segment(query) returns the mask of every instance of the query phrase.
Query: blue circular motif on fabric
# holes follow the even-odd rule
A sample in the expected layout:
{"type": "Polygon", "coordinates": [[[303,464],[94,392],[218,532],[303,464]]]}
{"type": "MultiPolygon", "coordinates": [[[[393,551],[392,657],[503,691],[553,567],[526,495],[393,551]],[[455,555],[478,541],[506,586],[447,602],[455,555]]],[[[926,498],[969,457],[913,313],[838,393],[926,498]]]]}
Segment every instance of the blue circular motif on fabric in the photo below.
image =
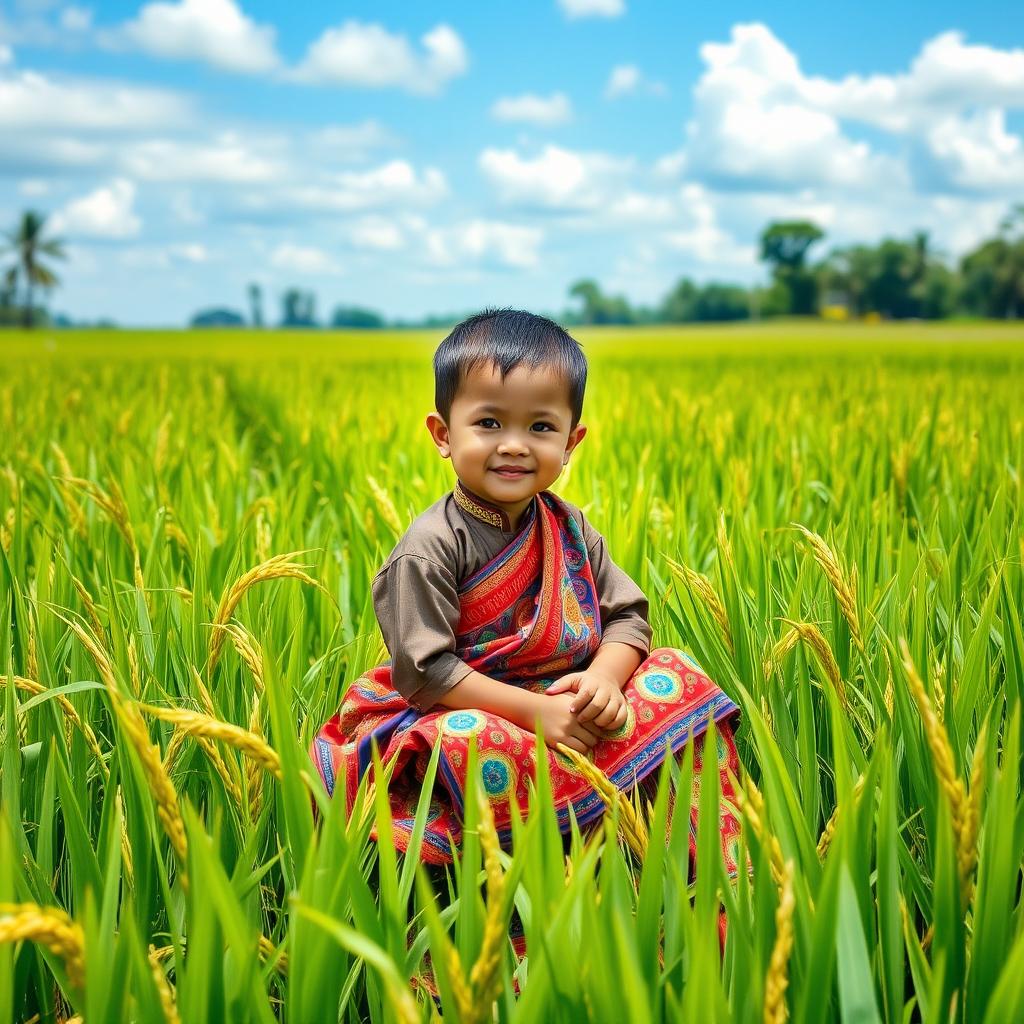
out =
{"type": "Polygon", "coordinates": [[[485,787],[488,793],[493,796],[505,792],[509,785],[508,767],[501,761],[494,759],[487,759],[482,766],[482,775],[485,787]]]}
{"type": "Polygon", "coordinates": [[[676,685],[676,681],[671,677],[667,675],[659,673],[651,673],[646,676],[644,681],[649,690],[653,693],[659,695],[667,695],[675,691],[676,685]]]}
{"type": "Polygon", "coordinates": [[[456,729],[467,729],[478,723],[477,715],[472,712],[459,712],[448,717],[447,724],[456,729]]]}

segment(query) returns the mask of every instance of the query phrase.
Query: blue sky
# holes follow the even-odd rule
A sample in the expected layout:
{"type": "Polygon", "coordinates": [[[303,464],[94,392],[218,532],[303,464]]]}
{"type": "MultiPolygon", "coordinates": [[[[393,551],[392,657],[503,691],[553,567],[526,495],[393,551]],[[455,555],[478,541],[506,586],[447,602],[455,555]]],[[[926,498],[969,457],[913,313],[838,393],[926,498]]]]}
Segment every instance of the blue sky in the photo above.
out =
{"type": "Polygon", "coordinates": [[[827,230],[822,248],[927,229],[936,248],[953,259],[990,234],[1013,202],[1024,202],[1024,22],[1009,3],[835,4],[812,16],[805,4],[719,5],[644,4],[628,0],[559,0],[514,4],[275,4],[250,0],[182,0],[92,4],[23,0],[0,5],[0,223],[9,224],[29,205],[44,212],[70,252],[52,305],[78,318],[112,316],[124,323],[181,325],[195,309],[220,304],[245,310],[247,283],[262,283],[272,318],[285,285],[312,289],[323,317],[338,303],[368,305],[395,317],[509,304],[554,312],[566,306],[568,285],[585,275],[637,302],[656,303],[679,277],[753,282],[766,276],[755,255],[758,232],[774,217],[808,216],[827,230]]]}

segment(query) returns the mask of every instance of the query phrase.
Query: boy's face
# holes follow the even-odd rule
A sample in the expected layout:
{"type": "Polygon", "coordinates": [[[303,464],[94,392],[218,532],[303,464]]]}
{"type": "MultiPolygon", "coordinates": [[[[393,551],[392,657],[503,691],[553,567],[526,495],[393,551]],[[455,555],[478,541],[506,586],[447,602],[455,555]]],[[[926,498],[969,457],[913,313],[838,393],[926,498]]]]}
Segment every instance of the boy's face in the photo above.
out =
{"type": "Polygon", "coordinates": [[[554,368],[517,366],[502,379],[499,368],[493,364],[474,367],[461,381],[447,422],[435,411],[427,417],[427,426],[442,457],[451,457],[456,474],[468,489],[505,511],[514,525],[535,494],[549,487],[559,476],[570,455],[587,431],[581,423],[573,428],[567,381],[554,368]]]}

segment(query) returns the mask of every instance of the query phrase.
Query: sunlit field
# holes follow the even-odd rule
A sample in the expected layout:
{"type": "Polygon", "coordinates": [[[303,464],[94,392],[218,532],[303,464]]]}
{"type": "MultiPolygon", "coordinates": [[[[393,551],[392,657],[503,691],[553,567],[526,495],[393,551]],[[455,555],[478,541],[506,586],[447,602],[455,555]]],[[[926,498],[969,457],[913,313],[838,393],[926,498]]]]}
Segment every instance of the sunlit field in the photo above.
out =
{"type": "MultiPolygon", "coordinates": [[[[665,764],[655,805],[611,799],[603,832],[563,853],[545,777],[509,851],[497,849],[486,803],[469,794],[465,849],[442,887],[370,831],[389,832],[386,790],[373,786],[351,816],[327,798],[305,750],[351,680],[386,657],[370,604],[369,580],[411,519],[454,483],[422,424],[432,405],[431,353],[444,332],[0,332],[0,634],[5,682],[0,727],[0,1020],[28,1021],[486,1021],[982,1021],[1024,1020],[1024,812],[1020,780],[1024,678],[1024,329],[951,322],[939,325],[819,325],[578,330],[592,364],[583,419],[590,431],[555,489],[582,508],[650,598],[655,645],[686,648],[744,711],[736,736],[743,774],[739,809],[752,868],[731,883],[716,856],[718,775],[704,772],[695,884],[687,886],[688,801],[678,801],[671,843],[665,845],[668,785],[690,793],[692,758],[665,764]],[[518,966],[506,935],[513,904],[524,923],[529,956],[518,966]],[[729,917],[724,955],[716,928],[720,901],[729,917]]],[[[436,755],[419,806],[425,822],[436,755]]]]}

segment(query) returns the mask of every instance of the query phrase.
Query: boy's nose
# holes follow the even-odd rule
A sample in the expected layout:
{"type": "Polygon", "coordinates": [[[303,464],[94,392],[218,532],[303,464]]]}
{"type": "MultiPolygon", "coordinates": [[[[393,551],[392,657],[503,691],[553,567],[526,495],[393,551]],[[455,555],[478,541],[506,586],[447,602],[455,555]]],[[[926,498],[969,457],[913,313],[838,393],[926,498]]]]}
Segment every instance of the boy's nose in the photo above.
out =
{"type": "Polygon", "coordinates": [[[498,454],[517,454],[515,453],[527,454],[529,450],[525,442],[515,436],[502,438],[497,447],[498,454]]]}

